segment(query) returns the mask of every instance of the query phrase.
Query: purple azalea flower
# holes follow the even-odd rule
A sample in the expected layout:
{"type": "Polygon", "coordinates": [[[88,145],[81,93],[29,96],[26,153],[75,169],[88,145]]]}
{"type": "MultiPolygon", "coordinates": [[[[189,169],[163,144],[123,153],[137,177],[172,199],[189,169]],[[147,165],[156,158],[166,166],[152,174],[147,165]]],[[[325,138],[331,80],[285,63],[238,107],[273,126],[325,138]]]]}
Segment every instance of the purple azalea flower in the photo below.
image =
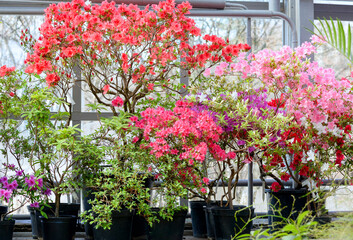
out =
{"type": "Polygon", "coordinates": [[[274,142],[278,139],[277,138],[276,136],[273,136],[268,140],[273,143],[274,142]]]}
{"type": "Polygon", "coordinates": [[[245,145],[246,142],[243,140],[238,140],[237,144],[240,146],[245,145]]]}
{"type": "Polygon", "coordinates": [[[37,202],[33,202],[35,203],[31,203],[30,206],[31,207],[35,208],[39,208],[39,203],[37,202]]]}
{"type": "Polygon", "coordinates": [[[255,147],[251,146],[250,148],[249,146],[248,152],[250,153],[254,151],[255,149],[255,147]]]}
{"type": "Polygon", "coordinates": [[[22,176],[24,174],[24,170],[18,170],[20,171],[16,171],[16,176],[22,176]]]}
{"type": "Polygon", "coordinates": [[[43,180],[40,178],[37,179],[38,187],[42,188],[43,186],[43,180]]]}
{"type": "Polygon", "coordinates": [[[27,183],[28,187],[32,188],[33,187],[34,187],[36,183],[35,178],[32,174],[30,177],[31,178],[27,178],[26,176],[25,181],[27,183]]]}
{"type": "Polygon", "coordinates": [[[12,190],[4,190],[3,196],[6,200],[7,201],[11,198],[12,192],[12,190]]]}
{"type": "Polygon", "coordinates": [[[15,180],[10,184],[8,184],[8,189],[13,190],[17,189],[18,185],[17,181],[15,180]]]}
{"type": "Polygon", "coordinates": [[[0,178],[0,183],[4,184],[2,183],[6,182],[8,181],[6,180],[8,180],[6,176],[0,178]]]}
{"type": "Polygon", "coordinates": [[[47,196],[50,196],[52,192],[50,189],[46,189],[43,194],[47,196]]]}

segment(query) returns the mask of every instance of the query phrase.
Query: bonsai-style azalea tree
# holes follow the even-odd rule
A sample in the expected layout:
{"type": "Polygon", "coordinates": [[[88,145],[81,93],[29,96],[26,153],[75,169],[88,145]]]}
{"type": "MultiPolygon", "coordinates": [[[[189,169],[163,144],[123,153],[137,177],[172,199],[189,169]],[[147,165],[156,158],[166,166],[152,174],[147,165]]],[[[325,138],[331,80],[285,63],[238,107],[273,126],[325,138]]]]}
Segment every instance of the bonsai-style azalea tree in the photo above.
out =
{"type": "Polygon", "coordinates": [[[263,50],[255,54],[240,57],[240,61],[235,65],[235,70],[243,74],[243,78],[257,78],[271,92],[272,100],[267,103],[278,109],[284,109],[287,115],[293,117],[294,125],[280,132],[278,143],[263,154],[258,162],[263,175],[271,175],[276,174],[275,181],[271,187],[274,192],[284,188],[282,181],[288,181],[291,177],[296,183],[298,188],[305,187],[311,190],[321,185],[323,179],[339,171],[346,163],[343,152],[349,147],[351,127],[352,122],[350,117],[352,113],[353,100],[352,87],[352,81],[348,78],[337,79],[333,70],[319,67],[317,62],[311,62],[309,56],[316,52],[316,45],[323,43],[319,38],[313,37],[312,43],[307,42],[294,50],[284,46],[280,51],[263,50]]]}
{"type": "Polygon", "coordinates": [[[216,181],[211,181],[208,185],[209,189],[208,200],[215,194],[214,187],[221,182],[222,188],[222,200],[226,200],[229,208],[233,208],[232,202],[236,196],[236,183],[238,182],[240,172],[246,164],[254,161],[258,161],[258,154],[262,153],[279,141],[279,136],[281,131],[291,124],[291,117],[286,116],[285,112],[269,105],[266,100],[267,98],[267,89],[260,84],[255,78],[247,78],[243,79],[243,76],[235,71],[235,64],[222,63],[213,70],[208,68],[204,74],[204,78],[210,81],[203,81],[192,89],[192,94],[187,98],[195,104],[194,110],[200,112],[207,111],[215,122],[222,128],[222,132],[219,138],[217,145],[210,146],[209,151],[211,156],[207,158],[209,162],[215,168],[215,172],[212,177],[216,181]]]}
{"type": "MultiPolygon", "coordinates": [[[[90,94],[92,94],[98,103],[109,107],[114,114],[118,114],[116,107],[122,107],[125,112],[135,113],[140,103],[142,108],[152,104],[168,104],[170,97],[177,96],[187,86],[178,84],[180,76],[180,68],[186,69],[187,75],[201,71],[207,66],[211,66],[221,61],[230,61],[240,50],[250,48],[244,44],[232,45],[217,36],[204,35],[203,39],[207,42],[193,46],[188,43],[188,39],[200,35],[200,29],[195,26],[194,20],[186,17],[192,6],[187,2],[176,5],[174,0],[167,0],[140,10],[137,5],[129,5],[121,4],[116,8],[115,3],[105,1],[100,5],[87,5],[84,0],[75,0],[71,2],[53,4],[45,10],[45,20],[40,29],[40,36],[37,41],[32,41],[28,38],[24,41],[29,53],[26,60],[27,67],[25,72],[30,73],[45,74],[48,86],[58,88],[74,85],[77,80],[74,76],[75,69],[79,69],[90,94]]],[[[98,106],[91,106],[96,110],[98,106]]]]}

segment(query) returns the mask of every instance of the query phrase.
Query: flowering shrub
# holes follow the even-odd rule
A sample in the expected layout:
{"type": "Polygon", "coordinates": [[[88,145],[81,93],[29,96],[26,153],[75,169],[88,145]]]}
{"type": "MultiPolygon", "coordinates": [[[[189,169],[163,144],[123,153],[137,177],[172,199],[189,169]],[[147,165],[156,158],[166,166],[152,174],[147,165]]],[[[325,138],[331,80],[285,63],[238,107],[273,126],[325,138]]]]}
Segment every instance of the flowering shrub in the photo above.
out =
{"type": "Polygon", "coordinates": [[[295,125],[282,130],[277,143],[271,150],[264,153],[259,167],[265,175],[271,174],[274,169],[280,179],[276,177],[277,182],[272,185],[272,190],[279,190],[278,184],[283,185],[280,180],[288,181],[291,176],[296,182],[299,188],[306,184],[309,189],[321,184],[322,179],[326,177],[331,173],[339,170],[344,161],[343,151],[349,147],[346,143],[350,142],[351,121],[349,117],[352,113],[353,106],[352,81],[347,78],[336,79],[334,71],[330,69],[325,69],[318,66],[317,62],[311,62],[309,56],[315,52],[317,44],[314,38],[312,43],[307,42],[294,50],[284,46],[280,51],[263,50],[255,54],[239,56],[239,61],[233,65],[234,71],[240,74],[244,80],[255,78],[268,90],[272,99],[267,103],[277,108],[285,110],[287,116],[293,117],[295,125]]]}
{"type": "Polygon", "coordinates": [[[202,196],[207,192],[205,188],[208,183],[208,179],[204,177],[201,173],[206,154],[208,149],[215,149],[214,154],[224,155],[220,148],[216,149],[222,130],[213,120],[208,111],[193,111],[193,102],[178,100],[173,110],[167,110],[161,107],[154,109],[148,108],[141,113],[141,119],[135,122],[134,125],[143,130],[143,139],[140,139],[141,143],[140,148],[147,150],[153,157],[149,165],[149,170],[157,173],[158,179],[163,180],[163,185],[167,186],[175,181],[180,182],[192,192],[197,195],[202,196]]]}
{"type": "Polygon", "coordinates": [[[286,116],[286,112],[267,102],[267,89],[258,85],[254,78],[245,78],[235,71],[236,64],[222,63],[214,68],[214,73],[211,69],[207,69],[204,74],[205,80],[192,89],[192,94],[188,96],[189,100],[195,103],[194,107],[196,111],[208,111],[212,118],[223,130],[218,144],[223,154],[215,153],[216,148],[210,147],[209,152],[213,154],[212,159],[223,164],[216,163],[216,181],[209,185],[211,193],[213,185],[221,180],[226,186],[222,194],[229,202],[236,197],[234,189],[239,177],[240,172],[246,164],[254,161],[258,162],[260,156],[270,148],[278,144],[282,130],[291,125],[291,117],[286,116]]]}
{"type": "Polygon", "coordinates": [[[5,215],[0,216],[2,221],[6,215],[11,213],[15,211],[29,202],[31,207],[39,207],[39,203],[44,199],[43,196],[49,196],[51,193],[50,189],[46,188],[43,184],[43,178],[38,178],[33,175],[25,174],[23,169],[16,168],[14,164],[3,164],[4,168],[4,175],[0,179],[0,200],[5,201],[9,208],[9,212],[5,215]],[[23,198],[15,202],[15,196],[22,196],[23,198]]]}
{"type": "Polygon", "coordinates": [[[179,79],[179,67],[188,69],[190,74],[194,71],[202,71],[205,66],[215,64],[221,61],[230,61],[242,50],[246,50],[250,47],[242,44],[231,45],[219,37],[207,35],[203,37],[206,43],[192,46],[188,43],[188,39],[200,35],[200,29],[195,26],[194,20],[186,17],[192,6],[186,2],[176,5],[174,0],[167,0],[140,10],[137,5],[129,5],[121,4],[116,8],[114,3],[105,1],[100,5],[87,5],[84,0],[74,0],[70,2],[53,4],[45,10],[45,20],[40,29],[40,36],[36,42],[24,36],[23,41],[29,52],[26,61],[27,65],[26,72],[40,74],[45,72],[47,85],[54,87],[71,86],[75,83],[74,67],[81,69],[82,79],[87,83],[89,91],[99,103],[109,107],[117,114],[115,107],[123,107],[124,111],[134,113],[138,103],[145,104],[161,103],[160,92],[172,96],[177,95],[182,87],[175,81],[179,79]],[[157,96],[156,101],[150,100],[157,96]]]}

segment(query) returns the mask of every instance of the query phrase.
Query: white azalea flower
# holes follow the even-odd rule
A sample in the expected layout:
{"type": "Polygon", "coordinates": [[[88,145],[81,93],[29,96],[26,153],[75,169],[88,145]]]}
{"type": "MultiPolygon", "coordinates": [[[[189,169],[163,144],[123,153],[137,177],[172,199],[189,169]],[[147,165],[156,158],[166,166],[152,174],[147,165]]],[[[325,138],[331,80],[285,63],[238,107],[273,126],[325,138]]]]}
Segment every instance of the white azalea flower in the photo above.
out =
{"type": "Polygon", "coordinates": [[[323,172],[328,170],[329,168],[329,164],[328,163],[324,163],[321,168],[321,169],[323,172]]]}
{"type": "Polygon", "coordinates": [[[318,123],[313,123],[314,128],[317,130],[318,130],[318,134],[321,135],[323,133],[325,134],[327,132],[326,127],[322,125],[322,122],[318,123]]]}
{"type": "Polygon", "coordinates": [[[199,101],[202,102],[206,100],[207,100],[207,95],[202,93],[199,97],[199,101]]]}
{"type": "Polygon", "coordinates": [[[308,158],[306,159],[309,161],[315,161],[315,151],[314,153],[313,149],[310,149],[307,154],[308,158]]]}
{"type": "Polygon", "coordinates": [[[235,90],[231,95],[234,100],[236,100],[238,98],[238,94],[235,90]]]}
{"type": "Polygon", "coordinates": [[[314,180],[310,178],[306,179],[306,180],[302,182],[302,186],[305,187],[303,186],[308,186],[308,190],[311,191],[316,188],[316,185],[314,180]]]}

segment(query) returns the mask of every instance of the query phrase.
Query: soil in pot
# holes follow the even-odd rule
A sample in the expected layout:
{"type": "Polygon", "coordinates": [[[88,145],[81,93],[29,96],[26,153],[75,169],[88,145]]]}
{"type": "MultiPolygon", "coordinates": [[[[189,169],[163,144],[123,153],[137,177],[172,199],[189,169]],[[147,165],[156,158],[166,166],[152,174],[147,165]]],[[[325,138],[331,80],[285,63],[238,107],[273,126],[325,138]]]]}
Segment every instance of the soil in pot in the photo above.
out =
{"type": "Polygon", "coordinates": [[[301,189],[297,190],[293,189],[283,189],[277,192],[273,192],[267,188],[266,190],[269,198],[268,201],[268,212],[269,218],[268,216],[269,225],[273,228],[280,228],[285,223],[282,223],[284,219],[288,219],[289,218],[293,220],[297,219],[298,216],[301,211],[306,210],[307,203],[308,201],[307,197],[307,193],[308,193],[306,189],[301,189]]]}
{"type": "MultiPolygon", "coordinates": [[[[179,210],[181,211],[176,211],[173,216],[173,219],[170,221],[163,219],[159,219],[160,221],[159,222],[155,222],[151,228],[149,229],[148,236],[148,240],[160,240],[164,239],[173,240],[182,240],[184,231],[185,221],[187,210],[179,210]]],[[[158,209],[154,209],[154,211],[158,212],[158,209]]]]}
{"type": "Polygon", "coordinates": [[[107,229],[99,228],[98,229],[94,228],[93,231],[94,239],[97,240],[113,240],[117,239],[122,240],[131,240],[131,234],[133,217],[134,211],[126,210],[122,210],[118,212],[112,212],[112,224],[110,228],[111,229],[107,229]]]}
{"type": "Polygon", "coordinates": [[[42,230],[42,234],[43,240],[72,240],[74,237],[76,229],[77,217],[75,216],[66,216],[56,217],[50,216],[47,218],[40,216],[40,223],[42,230]]]}
{"type": "Polygon", "coordinates": [[[234,205],[233,209],[225,208],[216,208],[218,207],[210,208],[214,219],[214,230],[216,240],[230,240],[236,235],[241,234],[250,233],[252,227],[252,223],[251,219],[253,218],[254,214],[254,208],[249,208],[245,206],[239,205],[234,205]]]}
{"type": "Polygon", "coordinates": [[[206,207],[206,202],[204,201],[189,201],[191,213],[192,226],[193,236],[199,238],[203,238],[207,237],[207,236],[206,215],[204,209],[205,205],[206,207]]]}
{"type": "Polygon", "coordinates": [[[0,240],[12,240],[13,236],[13,231],[15,223],[15,220],[3,220],[5,221],[0,221],[0,240]]]}

